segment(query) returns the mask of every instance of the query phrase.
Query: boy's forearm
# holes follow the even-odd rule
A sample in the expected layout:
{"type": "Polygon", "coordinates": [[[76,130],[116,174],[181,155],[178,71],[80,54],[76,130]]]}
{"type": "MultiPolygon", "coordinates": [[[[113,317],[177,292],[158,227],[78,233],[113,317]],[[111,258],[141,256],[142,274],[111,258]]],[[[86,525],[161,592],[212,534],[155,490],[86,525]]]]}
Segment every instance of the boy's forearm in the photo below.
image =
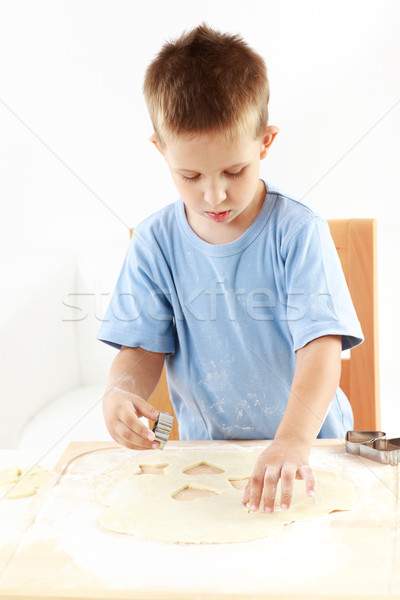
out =
{"type": "Polygon", "coordinates": [[[340,380],[341,364],[341,336],[329,335],[316,339],[297,351],[296,367],[287,407],[284,415],[274,439],[296,441],[311,447],[322,425],[340,380]]]}
{"type": "Polygon", "coordinates": [[[139,348],[122,347],[120,351],[115,357],[111,367],[107,389],[118,389],[122,391],[137,395],[146,400],[151,396],[159,380],[162,371],[165,354],[152,352],[139,348]]]}

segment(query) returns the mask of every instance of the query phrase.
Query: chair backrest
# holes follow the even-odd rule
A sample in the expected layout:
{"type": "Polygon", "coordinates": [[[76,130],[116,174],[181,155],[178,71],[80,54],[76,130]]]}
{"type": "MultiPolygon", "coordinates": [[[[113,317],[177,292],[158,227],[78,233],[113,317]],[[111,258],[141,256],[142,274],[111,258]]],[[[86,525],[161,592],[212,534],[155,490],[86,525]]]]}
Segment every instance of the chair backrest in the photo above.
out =
{"type": "Polygon", "coordinates": [[[340,386],[350,400],[354,416],[354,428],[360,430],[380,430],[380,398],[379,375],[378,332],[377,299],[377,231],[375,219],[344,219],[328,221],[332,237],[336,247],[350,292],[365,338],[363,343],[350,351],[350,357],[342,357],[342,370],[340,382],[340,386]]]}
{"type": "MultiPolygon", "coordinates": [[[[377,248],[376,221],[371,219],[328,220],[330,229],[357,314],[366,340],[359,346],[350,351],[350,356],[342,357],[342,368],[340,386],[350,401],[354,416],[354,428],[360,430],[380,430],[379,369],[377,311],[377,248]]],[[[160,410],[174,414],[168,391],[165,366],[159,382],[149,402],[160,410]]],[[[170,439],[179,439],[176,417],[170,439]]]]}

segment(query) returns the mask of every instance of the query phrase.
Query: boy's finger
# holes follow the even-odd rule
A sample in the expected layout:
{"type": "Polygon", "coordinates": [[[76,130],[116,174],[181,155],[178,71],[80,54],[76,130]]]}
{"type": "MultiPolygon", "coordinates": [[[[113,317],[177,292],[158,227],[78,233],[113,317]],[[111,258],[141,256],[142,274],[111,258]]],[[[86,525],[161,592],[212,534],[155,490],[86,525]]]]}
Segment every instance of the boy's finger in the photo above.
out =
{"type": "Polygon", "coordinates": [[[128,429],[142,437],[144,440],[152,442],[155,438],[154,432],[151,431],[139,418],[136,413],[136,409],[132,402],[128,400],[124,406],[124,411],[119,416],[120,421],[125,424],[128,429]]]}
{"type": "Polygon", "coordinates": [[[294,479],[296,474],[297,466],[292,464],[284,464],[281,471],[281,493],[280,506],[282,510],[287,510],[290,506],[292,500],[294,479]]]}
{"type": "Polygon", "coordinates": [[[256,512],[259,508],[260,502],[264,482],[264,478],[265,466],[261,463],[256,465],[248,485],[249,487],[249,495],[250,511],[256,512]]]}
{"type": "Polygon", "coordinates": [[[302,478],[305,482],[307,496],[314,497],[316,492],[316,480],[314,472],[311,467],[307,465],[303,465],[303,466],[299,468],[299,472],[302,478]]]}
{"type": "Polygon", "coordinates": [[[135,450],[144,450],[149,449],[141,445],[136,444],[129,441],[125,438],[122,437],[117,434],[114,434],[113,437],[115,441],[127,448],[135,450]]]}
{"type": "Polygon", "coordinates": [[[156,421],[159,415],[159,411],[146,401],[138,396],[134,396],[132,401],[135,407],[140,414],[140,415],[145,417],[153,421],[156,421]]]}
{"type": "Polygon", "coordinates": [[[115,430],[116,435],[120,438],[125,446],[137,449],[154,449],[159,448],[159,442],[149,440],[136,431],[133,430],[129,427],[122,421],[119,422],[115,430]]]}
{"type": "Polygon", "coordinates": [[[242,498],[242,502],[245,506],[249,501],[250,497],[250,483],[251,479],[249,479],[244,491],[244,494],[242,498]]]}
{"type": "Polygon", "coordinates": [[[276,467],[267,467],[264,480],[264,512],[273,512],[274,508],[277,487],[279,479],[280,473],[280,469],[276,467]]]}
{"type": "Polygon", "coordinates": [[[244,492],[242,499],[242,502],[245,506],[249,500],[250,494],[250,479],[246,486],[244,492]]]}

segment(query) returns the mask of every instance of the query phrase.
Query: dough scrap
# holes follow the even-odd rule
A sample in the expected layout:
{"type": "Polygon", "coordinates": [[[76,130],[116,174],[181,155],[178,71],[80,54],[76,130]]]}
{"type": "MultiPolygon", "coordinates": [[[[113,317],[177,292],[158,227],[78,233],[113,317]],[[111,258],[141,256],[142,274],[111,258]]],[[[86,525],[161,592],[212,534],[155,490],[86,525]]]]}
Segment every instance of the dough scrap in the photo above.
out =
{"type": "Polygon", "coordinates": [[[37,489],[41,487],[48,475],[48,471],[36,464],[34,467],[21,469],[18,467],[11,467],[0,472],[0,496],[9,499],[13,499],[27,497],[34,495],[37,489]]]}
{"type": "Polygon", "coordinates": [[[240,448],[211,449],[156,451],[144,454],[125,467],[110,474],[108,480],[97,487],[97,497],[107,507],[100,519],[101,525],[109,530],[166,542],[199,543],[223,543],[251,541],[281,531],[284,525],[294,521],[305,520],[324,515],[336,510],[351,510],[355,501],[355,489],[353,483],[340,477],[336,472],[316,469],[317,489],[315,498],[306,497],[304,480],[295,480],[291,508],[286,511],[280,510],[280,483],[278,487],[274,512],[269,514],[262,511],[252,513],[241,502],[243,492],[232,485],[230,481],[250,478],[260,450],[240,448]],[[199,489],[213,491],[216,495],[183,502],[172,497],[187,486],[199,489]],[[205,462],[224,470],[221,474],[186,475],[184,471],[205,462]],[[140,465],[155,466],[167,463],[163,475],[143,474],[140,465]]]}
{"type": "Polygon", "coordinates": [[[16,467],[11,467],[4,470],[0,472],[0,484],[16,482],[17,481],[20,474],[21,474],[21,470],[18,467],[14,466],[16,467]]]}
{"type": "Polygon", "coordinates": [[[1,484],[1,496],[3,496],[7,499],[12,499],[28,497],[34,495],[36,492],[35,488],[29,481],[25,482],[23,479],[22,481],[15,483],[1,484]]]}

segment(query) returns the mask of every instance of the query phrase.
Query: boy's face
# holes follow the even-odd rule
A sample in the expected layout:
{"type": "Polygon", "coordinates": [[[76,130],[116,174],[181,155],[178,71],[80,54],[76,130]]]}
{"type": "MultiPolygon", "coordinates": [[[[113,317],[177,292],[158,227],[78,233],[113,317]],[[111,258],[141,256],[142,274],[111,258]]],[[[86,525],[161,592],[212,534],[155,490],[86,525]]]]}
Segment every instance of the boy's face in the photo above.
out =
{"type": "Polygon", "coordinates": [[[162,153],[167,163],[178,191],[185,205],[187,219],[191,227],[199,237],[210,243],[216,244],[227,243],[236,239],[249,227],[256,217],[262,205],[265,195],[264,185],[259,179],[260,162],[266,155],[279,129],[269,125],[263,140],[255,140],[251,135],[242,135],[233,143],[227,144],[211,134],[199,134],[190,139],[180,138],[167,141],[165,147],[161,150],[154,135],[150,139],[162,153]]]}

